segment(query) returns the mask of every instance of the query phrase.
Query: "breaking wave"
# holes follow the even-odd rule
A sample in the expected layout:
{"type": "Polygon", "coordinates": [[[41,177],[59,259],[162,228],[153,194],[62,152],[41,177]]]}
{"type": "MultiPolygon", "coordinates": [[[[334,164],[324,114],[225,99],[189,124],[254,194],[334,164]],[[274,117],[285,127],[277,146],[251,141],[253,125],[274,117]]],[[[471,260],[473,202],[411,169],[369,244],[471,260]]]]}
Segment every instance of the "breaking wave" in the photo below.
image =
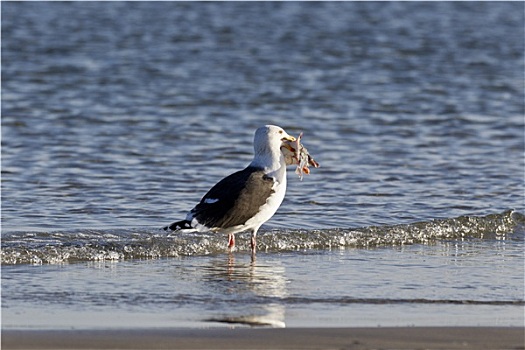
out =
{"type": "MultiPolygon", "coordinates": [[[[82,230],[47,232],[13,232],[2,235],[1,264],[53,264],[86,261],[144,259],[216,254],[227,252],[227,240],[224,235],[207,233],[175,233],[167,234],[159,229],[143,228],[145,229],[82,230]]],[[[465,216],[399,225],[372,226],[360,228],[345,228],[310,230],[293,229],[260,231],[258,237],[258,251],[277,252],[316,249],[363,248],[417,244],[429,244],[441,240],[470,239],[524,240],[525,226],[525,216],[518,212],[509,210],[502,213],[483,216],[465,216]]],[[[249,233],[237,235],[237,251],[249,251],[249,233]]]]}

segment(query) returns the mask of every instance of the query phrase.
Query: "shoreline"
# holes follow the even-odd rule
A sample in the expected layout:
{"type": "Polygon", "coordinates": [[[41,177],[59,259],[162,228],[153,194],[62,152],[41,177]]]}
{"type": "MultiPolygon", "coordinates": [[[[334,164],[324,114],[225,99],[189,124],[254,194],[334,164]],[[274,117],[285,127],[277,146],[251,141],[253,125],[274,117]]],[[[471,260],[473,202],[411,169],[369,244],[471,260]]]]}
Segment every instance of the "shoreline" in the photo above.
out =
{"type": "Polygon", "coordinates": [[[142,329],[71,330],[2,330],[2,349],[169,349],[349,349],[368,349],[387,348],[410,349],[525,349],[525,330],[521,327],[392,327],[360,328],[287,328],[281,329],[259,328],[237,328],[142,329]]]}

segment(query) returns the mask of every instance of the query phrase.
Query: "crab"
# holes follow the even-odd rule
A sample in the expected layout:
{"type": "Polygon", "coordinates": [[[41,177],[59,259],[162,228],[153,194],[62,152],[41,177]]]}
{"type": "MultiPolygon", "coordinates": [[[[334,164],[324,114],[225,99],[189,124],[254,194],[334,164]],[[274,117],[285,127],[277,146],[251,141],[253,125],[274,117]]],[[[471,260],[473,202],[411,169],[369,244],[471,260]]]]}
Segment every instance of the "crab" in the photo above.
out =
{"type": "Polygon", "coordinates": [[[313,158],[308,152],[308,151],[300,141],[303,135],[302,131],[295,141],[285,141],[281,147],[281,150],[284,156],[287,165],[297,165],[296,172],[301,180],[303,179],[303,174],[310,174],[309,165],[317,169],[320,165],[313,158]]]}

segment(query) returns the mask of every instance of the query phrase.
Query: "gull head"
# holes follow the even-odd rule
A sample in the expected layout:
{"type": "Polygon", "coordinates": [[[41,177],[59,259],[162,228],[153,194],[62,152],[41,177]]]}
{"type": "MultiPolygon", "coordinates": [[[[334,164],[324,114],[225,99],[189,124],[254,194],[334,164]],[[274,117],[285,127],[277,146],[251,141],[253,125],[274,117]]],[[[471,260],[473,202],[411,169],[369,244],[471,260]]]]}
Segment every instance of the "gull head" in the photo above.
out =
{"type": "Polygon", "coordinates": [[[258,128],[255,133],[254,142],[254,149],[256,154],[260,154],[273,153],[280,152],[280,148],[283,144],[284,141],[294,141],[297,139],[294,137],[289,135],[285,130],[280,127],[273,125],[265,125],[265,126],[258,128]]]}
{"type": "Polygon", "coordinates": [[[296,137],[290,136],[283,128],[273,125],[265,125],[265,126],[258,128],[255,133],[254,140],[254,148],[255,154],[253,162],[252,160],[252,165],[267,168],[271,168],[273,169],[281,167],[281,163],[284,163],[284,158],[281,152],[281,147],[285,141],[295,141],[296,137]]]}

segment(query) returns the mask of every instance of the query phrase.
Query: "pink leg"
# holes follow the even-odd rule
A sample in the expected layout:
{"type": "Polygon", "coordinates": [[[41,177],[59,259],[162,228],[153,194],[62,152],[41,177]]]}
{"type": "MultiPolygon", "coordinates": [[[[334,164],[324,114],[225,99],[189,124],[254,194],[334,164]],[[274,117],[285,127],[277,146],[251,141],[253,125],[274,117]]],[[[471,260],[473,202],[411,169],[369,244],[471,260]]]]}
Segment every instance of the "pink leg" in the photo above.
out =
{"type": "Polygon", "coordinates": [[[256,231],[254,231],[253,233],[252,231],[251,242],[251,246],[252,254],[255,254],[256,248],[256,231]]]}
{"type": "Polygon", "coordinates": [[[229,241],[228,242],[228,247],[231,251],[235,245],[235,238],[234,234],[229,234],[228,237],[229,241]]]}

